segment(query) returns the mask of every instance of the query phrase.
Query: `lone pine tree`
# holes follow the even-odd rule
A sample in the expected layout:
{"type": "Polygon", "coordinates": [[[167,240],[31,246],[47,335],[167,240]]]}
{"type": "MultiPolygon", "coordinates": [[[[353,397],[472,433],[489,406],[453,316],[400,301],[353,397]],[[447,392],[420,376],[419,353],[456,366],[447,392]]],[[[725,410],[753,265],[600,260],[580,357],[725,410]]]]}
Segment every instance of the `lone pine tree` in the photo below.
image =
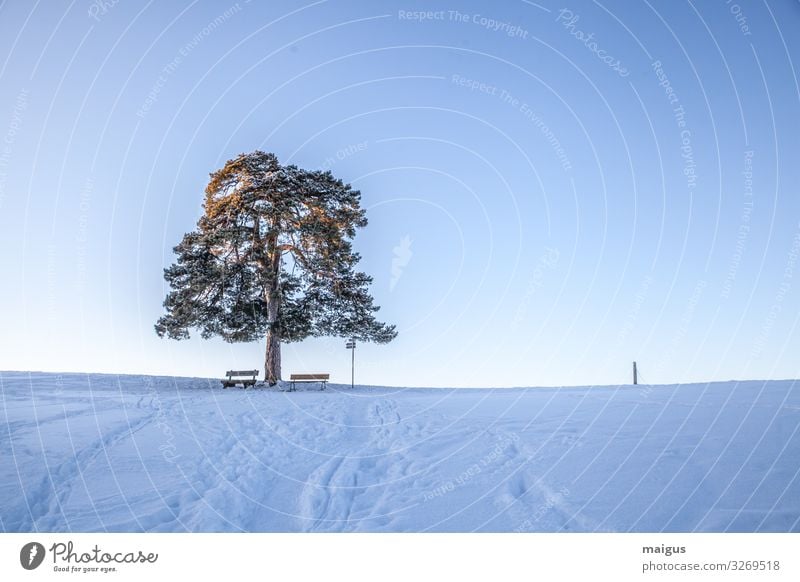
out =
{"type": "Polygon", "coordinates": [[[328,172],[303,170],[293,165],[281,165],[274,154],[257,151],[230,159],[223,168],[212,174],[205,193],[204,213],[193,232],[187,233],[174,249],[178,260],[163,273],[171,288],[164,302],[166,313],[154,326],[158,335],[180,340],[188,338],[190,328],[198,329],[204,338],[219,336],[230,342],[251,342],[266,336],[265,381],[274,386],[281,378],[281,342],[296,342],[311,336],[336,336],[385,343],[396,337],[395,327],[375,320],[378,309],[367,289],[373,278],[354,269],[360,258],[351,245],[357,229],[368,224],[358,192],[328,172]]]}

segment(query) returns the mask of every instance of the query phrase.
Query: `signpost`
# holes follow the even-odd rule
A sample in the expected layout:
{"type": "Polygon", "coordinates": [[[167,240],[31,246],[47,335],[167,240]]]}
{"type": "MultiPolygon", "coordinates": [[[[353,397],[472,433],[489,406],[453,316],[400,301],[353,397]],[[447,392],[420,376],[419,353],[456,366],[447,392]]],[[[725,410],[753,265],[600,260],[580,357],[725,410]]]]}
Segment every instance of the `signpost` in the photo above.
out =
{"type": "Polygon", "coordinates": [[[346,344],[346,348],[351,350],[351,389],[354,388],[354,354],[356,345],[354,339],[349,339],[346,344]]]}

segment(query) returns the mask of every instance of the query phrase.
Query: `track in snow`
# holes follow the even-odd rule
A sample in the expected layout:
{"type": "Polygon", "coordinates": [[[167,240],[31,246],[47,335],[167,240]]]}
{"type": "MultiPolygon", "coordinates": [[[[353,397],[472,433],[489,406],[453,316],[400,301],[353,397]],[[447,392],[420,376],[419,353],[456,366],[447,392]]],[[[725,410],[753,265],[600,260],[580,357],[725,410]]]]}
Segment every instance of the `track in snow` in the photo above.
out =
{"type": "Polygon", "coordinates": [[[477,390],[350,388],[334,385],[328,391],[221,390],[215,381],[124,376],[1,373],[0,378],[0,528],[9,531],[800,531],[800,390],[792,381],[702,384],[679,386],[477,390]]]}

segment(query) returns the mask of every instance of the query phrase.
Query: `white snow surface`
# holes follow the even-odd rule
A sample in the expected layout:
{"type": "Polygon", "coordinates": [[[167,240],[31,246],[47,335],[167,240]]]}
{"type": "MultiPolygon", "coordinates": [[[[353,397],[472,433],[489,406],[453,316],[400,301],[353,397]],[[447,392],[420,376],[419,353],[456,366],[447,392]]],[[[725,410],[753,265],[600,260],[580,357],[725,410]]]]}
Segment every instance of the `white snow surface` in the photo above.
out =
{"type": "Polygon", "coordinates": [[[655,386],[471,389],[397,388],[302,385],[295,393],[266,388],[223,390],[218,380],[162,377],[0,372],[0,530],[9,532],[172,531],[367,531],[371,532],[472,531],[506,532],[619,531],[800,531],[800,381],[740,382],[655,386]]]}

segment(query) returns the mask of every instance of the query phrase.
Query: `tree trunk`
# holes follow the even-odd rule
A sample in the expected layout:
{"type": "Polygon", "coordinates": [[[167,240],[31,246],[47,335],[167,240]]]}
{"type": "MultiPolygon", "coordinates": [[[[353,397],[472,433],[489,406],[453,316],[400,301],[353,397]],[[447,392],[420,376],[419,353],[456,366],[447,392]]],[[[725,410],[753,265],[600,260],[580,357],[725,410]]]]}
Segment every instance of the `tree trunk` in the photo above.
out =
{"type": "Polygon", "coordinates": [[[268,326],[266,342],[265,367],[265,381],[272,387],[281,380],[281,367],[280,336],[275,327],[279,314],[280,295],[277,289],[274,287],[269,289],[266,297],[268,326]]]}
{"type": "Polygon", "coordinates": [[[272,387],[281,380],[281,363],[280,340],[277,333],[275,333],[270,329],[267,334],[265,361],[265,381],[272,387]]]}
{"type": "Polygon", "coordinates": [[[281,367],[280,336],[275,330],[274,324],[278,321],[280,300],[280,277],[281,255],[280,251],[277,247],[277,235],[273,234],[267,238],[267,248],[270,259],[267,267],[270,271],[269,282],[265,291],[265,298],[267,305],[267,315],[268,325],[265,360],[265,382],[274,387],[281,379],[281,367]]]}

